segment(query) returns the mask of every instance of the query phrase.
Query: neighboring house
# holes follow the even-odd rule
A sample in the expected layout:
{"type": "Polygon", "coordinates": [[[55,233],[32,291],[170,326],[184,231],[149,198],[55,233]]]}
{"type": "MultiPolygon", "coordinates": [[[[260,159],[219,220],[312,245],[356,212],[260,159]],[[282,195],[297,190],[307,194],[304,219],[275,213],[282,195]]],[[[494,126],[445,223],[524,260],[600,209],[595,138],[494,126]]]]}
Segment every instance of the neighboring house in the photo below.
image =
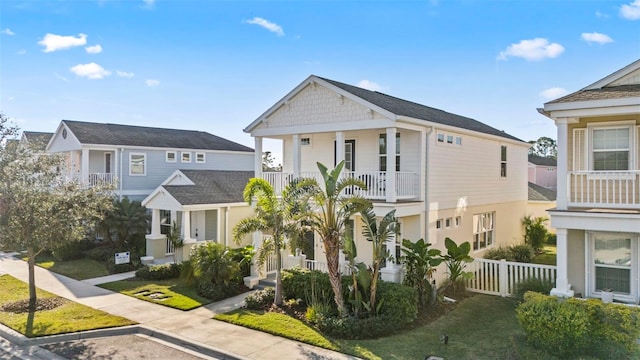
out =
{"type": "Polygon", "coordinates": [[[553,158],[536,156],[537,155],[528,155],[528,181],[543,187],[555,190],[557,187],[557,160],[553,158]]]}
{"type": "Polygon", "coordinates": [[[576,92],[547,103],[539,111],[554,120],[557,127],[558,157],[558,168],[557,207],[549,211],[552,225],[556,228],[557,240],[557,280],[552,295],[571,297],[578,293],[584,297],[601,297],[603,290],[613,290],[615,299],[622,302],[637,303],[640,299],[640,67],[640,59],[624,68],[576,92]]]}
{"type": "Polygon", "coordinates": [[[92,185],[102,183],[112,183],[119,197],[127,196],[132,200],[141,200],[145,198],[176,170],[213,170],[244,171],[253,170],[253,149],[206,132],[123,125],[62,120],[45,149],[51,153],[62,153],[66,155],[68,177],[92,185]]]}
{"type": "Polygon", "coordinates": [[[54,133],[45,132],[23,131],[22,135],[19,141],[20,146],[27,147],[33,147],[34,150],[44,152],[48,143],[51,139],[54,133]]]}
{"type": "MultiPolygon", "coordinates": [[[[232,231],[240,219],[253,215],[253,209],[243,199],[243,191],[250,178],[254,177],[254,171],[188,170],[177,170],[172,174],[141,203],[152,211],[152,231],[147,237],[146,255],[161,259],[172,254],[176,251],[167,240],[165,236],[175,220],[181,232],[180,236],[184,241],[183,251],[177,250],[177,261],[187,260],[190,247],[197,242],[212,241],[235,247],[232,231]]],[[[245,241],[241,245],[245,245],[251,241],[245,241]]]]}
{"type": "MultiPolygon", "coordinates": [[[[375,214],[382,216],[394,208],[401,224],[401,234],[387,245],[392,256],[399,257],[402,238],[416,241],[422,237],[444,251],[444,237],[450,237],[458,243],[472,242],[472,256],[481,257],[485,248],[522,242],[521,220],[527,213],[527,190],[526,169],[529,144],[504,132],[472,119],[387,95],[315,76],[310,76],[248,126],[245,131],[255,138],[255,176],[261,176],[273,184],[278,192],[293,176],[319,176],[316,161],[332,167],[340,161],[345,160],[345,175],[362,179],[369,187],[360,193],[373,201],[375,214]],[[261,163],[262,145],[265,138],[282,140],[283,172],[262,172],[261,163]]],[[[371,244],[361,235],[362,222],[359,216],[355,216],[355,236],[358,246],[358,259],[371,264],[372,256],[371,244]]],[[[401,266],[388,261],[382,275],[385,280],[400,281],[401,266]]],[[[318,261],[324,261],[324,252],[320,237],[311,240],[315,249],[313,257],[318,261]]],[[[444,269],[437,276],[444,276],[444,269]]]]}
{"type": "Polygon", "coordinates": [[[539,217],[546,218],[545,227],[550,231],[555,233],[555,229],[551,227],[549,220],[549,215],[546,211],[556,207],[556,200],[557,194],[555,190],[552,190],[530,182],[528,184],[528,203],[527,214],[533,218],[539,217]]]}

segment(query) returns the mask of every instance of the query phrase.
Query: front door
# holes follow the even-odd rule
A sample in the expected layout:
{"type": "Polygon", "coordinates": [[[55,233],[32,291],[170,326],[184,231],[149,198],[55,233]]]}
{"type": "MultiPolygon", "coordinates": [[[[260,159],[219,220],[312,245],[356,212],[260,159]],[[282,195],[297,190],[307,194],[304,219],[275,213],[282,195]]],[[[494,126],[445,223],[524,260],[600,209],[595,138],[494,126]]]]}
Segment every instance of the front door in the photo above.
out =
{"type": "Polygon", "coordinates": [[[105,153],[105,166],[104,166],[106,175],[111,173],[111,153],[105,153]]]}
{"type": "MultiPolygon", "coordinates": [[[[355,145],[356,143],[354,139],[349,140],[345,140],[345,146],[344,150],[345,162],[344,169],[351,172],[355,171],[355,149],[356,149],[355,145]]],[[[335,141],[334,143],[334,166],[337,165],[337,159],[335,151],[335,141]]]]}

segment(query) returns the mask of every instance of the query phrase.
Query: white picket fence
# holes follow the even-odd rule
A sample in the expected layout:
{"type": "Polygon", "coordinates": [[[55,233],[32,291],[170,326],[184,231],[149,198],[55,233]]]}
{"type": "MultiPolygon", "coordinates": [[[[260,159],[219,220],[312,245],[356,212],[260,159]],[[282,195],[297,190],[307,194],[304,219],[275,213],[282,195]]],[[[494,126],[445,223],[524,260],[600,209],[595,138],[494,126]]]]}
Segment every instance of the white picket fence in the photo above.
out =
{"type": "Polygon", "coordinates": [[[496,260],[482,259],[476,258],[473,262],[468,264],[465,270],[474,273],[473,279],[467,280],[467,290],[474,292],[493,295],[498,295],[504,297],[513,295],[518,284],[523,281],[528,279],[535,278],[549,281],[555,284],[556,274],[556,266],[515,262],[511,262],[504,260],[496,260]]]}

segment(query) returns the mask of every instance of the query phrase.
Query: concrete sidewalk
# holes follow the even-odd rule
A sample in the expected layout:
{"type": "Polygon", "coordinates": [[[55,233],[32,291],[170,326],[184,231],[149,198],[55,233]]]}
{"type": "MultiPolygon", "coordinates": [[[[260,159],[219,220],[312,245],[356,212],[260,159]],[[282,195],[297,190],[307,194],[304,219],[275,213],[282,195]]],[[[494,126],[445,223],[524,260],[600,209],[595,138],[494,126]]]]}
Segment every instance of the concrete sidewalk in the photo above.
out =
{"type": "MultiPolygon", "coordinates": [[[[202,344],[219,350],[223,353],[232,354],[238,358],[271,360],[290,359],[358,359],[354,357],[223,322],[212,319],[215,314],[225,312],[242,306],[245,295],[239,296],[214,303],[189,311],[182,311],[144,301],[97,287],[86,281],[79,281],[36,267],[35,279],[37,287],[79,303],[116,315],[124,317],[137,322],[149,329],[172,335],[197,344],[202,344]]],[[[28,268],[26,263],[11,256],[0,253],[0,273],[6,273],[23,281],[28,282],[28,268]]]]}

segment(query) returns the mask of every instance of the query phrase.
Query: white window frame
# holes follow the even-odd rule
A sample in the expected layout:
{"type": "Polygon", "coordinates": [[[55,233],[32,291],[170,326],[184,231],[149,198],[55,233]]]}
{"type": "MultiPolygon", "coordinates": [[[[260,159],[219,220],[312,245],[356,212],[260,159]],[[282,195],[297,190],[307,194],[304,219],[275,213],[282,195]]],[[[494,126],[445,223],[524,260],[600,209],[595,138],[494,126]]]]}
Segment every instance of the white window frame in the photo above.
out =
{"type": "Polygon", "coordinates": [[[454,219],[455,227],[459,227],[461,224],[461,216],[456,216],[454,219]]]}
{"type": "Polygon", "coordinates": [[[195,155],[195,162],[198,163],[206,163],[206,153],[204,152],[196,152],[195,155]]]}
{"type": "Polygon", "coordinates": [[[473,215],[473,228],[472,247],[472,251],[481,251],[495,246],[496,242],[495,230],[496,226],[496,212],[494,211],[492,212],[488,212],[476,214],[473,215]],[[481,235],[484,239],[485,246],[480,248],[480,237],[481,235]],[[489,244],[489,238],[488,234],[490,234],[491,244],[489,244]],[[487,220],[489,220],[488,227],[484,227],[487,225],[487,220]],[[487,219],[488,216],[491,219],[487,219]]]}
{"type": "Polygon", "coordinates": [[[191,163],[192,161],[191,152],[187,152],[183,151],[182,153],[181,151],[181,163],[191,163]],[[188,159],[185,160],[185,155],[187,155],[188,159]]]}
{"type": "Polygon", "coordinates": [[[445,143],[446,134],[438,132],[436,136],[436,138],[438,143],[445,143]]]}
{"type": "Polygon", "coordinates": [[[508,176],[508,146],[506,145],[502,145],[501,143],[500,148],[500,178],[505,180],[508,176]],[[502,155],[504,149],[504,159],[503,159],[502,155]],[[504,172],[503,170],[504,167],[504,172]]]}
{"type": "Polygon", "coordinates": [[[166,151],[165,154],[165,162],[170,163],[176,163],[177,161],[177,151],[166,151]],[[173,160],[172,160],[169,158],[170,154],[173,154],[173,160]]]}
{"type": "Polygon", "coordinates": [[[311,146],[312,142],[311,141],[311,137],[307,136],[300,138],[300,145],[303,146],[311,146]]]}
{"type": "Polygon", "coordinates": [[[453,218],[451,217],[447,217],[449,218],[445,218],[445,228],[451,228],[453,224],[453,218]]]}
{"type": "MultiPolygon", "coordinates": [[[[595,237],[599,234],[615,234],[622,237],[628,236],[631,240],[631,251],[630,282],[630,294],[614,292],[614,299],[618,301],[627,302],[636,302],[638,297],[638,289],[637,285],[639,276],[638,255],[639,257],[638,246],[638,234],[630,233],[621,233],[601,231],[585,231],[585,238],[588,245],[585,250],[587,259],[585,262],[585,284],[586,292],[589,297],[602,297],[602,291],[596,290],[596,266],[594,262],[595,242],[595,237]]],[[[615,268],[614,265],[609,267],[615,268]]]]}
{"type": "MultiPolygon", "coordinates": [[[[636,169],[636,152],[634,151],[636,142],[638,139],[635,138],[635,121],[618,121],[616,122],[600,123],[592,124],[594,123],[587,124],[588,134],[588,144],[587,167],[590,171],[594,171],[594,151],[593,145],[594,143],[594,131],[601,130],[628,129],[629,135],[629,145],[628,149],[624,149],[629,152],[628,159],[628,170],[620,170],[623,171],[631,171],[636,169]]],[[[617,149],[608,149],[608,151],[614,151],[617,149]]],[[[604,171],[615,171],[613,170],[601,170],[604,171]]]]}
{"type": "MultiPolygon", "coordinates": [[[[380,133],[378,140],[379,142],[378,147],[379,167],[379,171],[389,171],[386,168],[386,160],[387,156],[386,151],[388,144],[387,137],[386,133],[380,133]],[[381,153],[380,145],[380,141],[384,141],[384,153],[381,153]]],[[[395,139],[396,137],[396,155],[395,153],[396,160],[395,165],[396,163],[396,172],[399,172],[401,168],[400,164],[401,158],[400,150],[401,142],[401,137],[400,132],[396,132],[395,139]]]]}
{"type": "Polygon", "coordinates": [[[443,223],[443,219],[437,219],[436,222],[436,230],[442,230],[443,226],[442,227],[443,223]]]}
{"type": "Polygon", "coordinates": [[[129,154],[129,175],[132,176],[146,176],[147,174],[147,155],[146,153],[132,152],[130,153],[129,154]],[[132,163],[132,158],[135,156],[142,156],[143,158],[143,173],[141,174],[134,174],[132,171],[133,168],[132,163]]]}

